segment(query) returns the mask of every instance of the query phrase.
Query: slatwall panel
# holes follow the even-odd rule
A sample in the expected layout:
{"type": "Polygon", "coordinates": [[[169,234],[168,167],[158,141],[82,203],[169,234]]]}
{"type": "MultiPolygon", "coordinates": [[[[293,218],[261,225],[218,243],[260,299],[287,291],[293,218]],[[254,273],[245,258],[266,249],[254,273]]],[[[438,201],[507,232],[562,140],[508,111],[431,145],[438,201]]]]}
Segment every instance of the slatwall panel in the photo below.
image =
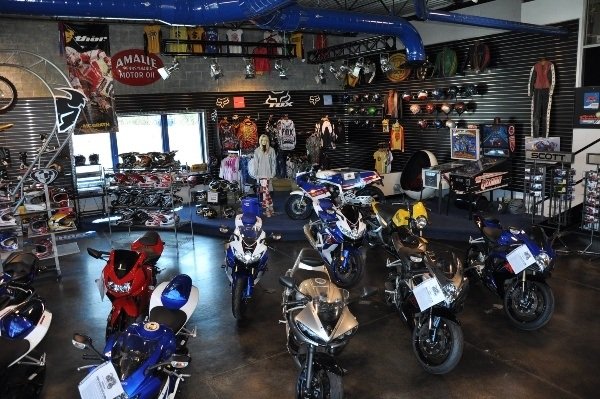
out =
{"type": "MultiPolygon", "coordinates": [[[[565,39],[522,33],[509,32],[481,38],[490,48],[492,53],[490,66],[486,72],[478,74],[469,71],[464,75],[459,75],[449,78],[435,78],[419,81],[412,76],[407,80],[396,84],[389,82],[381,73],[374,83],[348,90],[349,94],[379,93],[383,95],[393,88],[400,95],[405,91],[416,93],[422,89],[430,91],[435,88],[447,88],[452,85],[461,86],[468,84],[476,84],[485,88],[485,93],[469,98],[439,100],[413,101],[419,104],[430,102],[438,105],[444,102],[454,103],[458,101],[473,102],[477,110],[459,115],[453,111],[447,116],[442,113],[412,115],[409,109],[410,103],[403,103],[403,117],[400,122],[405,130],[405,152],[393,151],[392,171],[401,171],[409,157],[417,150],[426,149],[432,151],[440,163],[450,161],[449,128],[436,130],[431,122],[437,118],[444,121],[448,118],[462,123],[492,123],[495,117],[500,117],[503,122],[515,123],[517,132],[517,145],[513,168],[513,190],[523,190],[524,137],[530,135],[530,98],[526,95],[531,67],[544,55],[555,64],[556,82],[551,112],[550,135],[561,137],[561,151],[570,151],[572,143],[572,125],[577,49],[578,21],[561,24],[570,30],[570,35],[565,39]],[[418,119],[428,119],[431,126],[423,130],[417,125],[418,119]]],[[[363,168],[374,168],[372,155],[380,140],[387,140],[387,136],[381,133],[381,124],[368,128],[356,127],[353,121],[365,118],[348,116],[349,137],[348,157],[353,160],[353,165],[363,168]]],[[[457,52],[459,69],[463,63],[469,49],[475,39],[428,46],[425,50],[432,61],[445,44],[457,52]]]]}
{"type": "MultiPolygon", "coordinates": [[[[289,91],[292,107],[270,107],[264,104],[269,95],[276,96],[269,92],[204,93],[169,94],[161,95],[139,95],[117,96],[116,103],[116,110],[119,115],[138,112],[167,112],[201,110],[206,111],[209,146],[209,155],[214,155],[220,159],[219,148],[217,136],[217,122],[211,121],[211,114],[213,110],[217,110],[218,121],[226,115],[231,122],[233,114],[243,118],[248,115],[257,123],[259,135],[265,133],[265,126],[271,114],[277,120],[286,113],[294,123],[297,135],[297,142],[296,149],[291,153],[297,155],[306,154],[305,140],[314,130],[315,123],[319,122],[321,117],[326,114],[334,121],[339,118],[343,120],[344,110],[341,104],[341,93],[326,93],[333,95],[334,106],[312,105],[309,101],[311,96],[322,96],[322,94],[310,91],[289,91]],[[245,108],[221,108],[216,105],[217,99],[229,98],[232,102],[234,97],[244,97],[245,108]]],[[[350,161],[347,157],[348,152],[342,144],[330,158],[332,167],[347,165],[350,161]]]]}
{"type": "MultiPolygon", "coordinates": [[[[0,133],[0,146],[9,148],[11,155],[11,165],[7,168],[12,182],[22,175],[20,168],[19,152],[27,151],[29,163],[33,162],[35,154],[42,143],[40,138],[41,134],[50,135],[54,127],[56,119],[53,98],[37,98],[33,99],[19,98],[17,104],[11,111],[0,115],[0,123],[14,123],[13,127],[0,133]]],[[[56,161],[63,167],[63,171],[53,185],[73,189],[73,179],[69,145],[67,145],[56,161]]],[[[42,155],[42,166],[46,165],[48,160],[55,154],[48,153],[42,155]]],[[[49,146],[59,146],[54,139],[49,146]]],[[[60,134],[61,140],[66,134],[60,134]]]]}

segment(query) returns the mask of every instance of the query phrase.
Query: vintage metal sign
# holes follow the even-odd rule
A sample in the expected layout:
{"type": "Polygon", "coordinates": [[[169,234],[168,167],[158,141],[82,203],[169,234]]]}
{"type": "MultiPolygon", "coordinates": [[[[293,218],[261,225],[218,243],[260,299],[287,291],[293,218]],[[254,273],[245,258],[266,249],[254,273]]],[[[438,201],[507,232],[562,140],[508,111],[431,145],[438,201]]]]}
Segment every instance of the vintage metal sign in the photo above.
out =
{"type": "Polygon", "coordinates": [[[152,84],[161,78],[158,69],[164,66],[162,60],[154,54],[145,54],[144,50],[138,49],[129,49],[119,52],[112,56],[112,61],[113,75],[114,79],[124,84],[134,86],[140,86],[152,84]]]}

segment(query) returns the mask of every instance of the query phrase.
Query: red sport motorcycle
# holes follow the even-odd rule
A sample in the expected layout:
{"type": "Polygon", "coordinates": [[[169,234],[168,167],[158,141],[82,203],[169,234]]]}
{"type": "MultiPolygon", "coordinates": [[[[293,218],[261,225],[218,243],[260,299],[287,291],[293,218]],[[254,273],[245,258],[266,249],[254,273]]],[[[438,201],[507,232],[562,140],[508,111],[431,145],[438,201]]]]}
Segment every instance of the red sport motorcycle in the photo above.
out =
{"type": "Polygon", "coordinates": [[[102,251],[87,247],[88,254],[97,259],[107,260],[101,274],[102,287],[99,283],[101,298],[106,295],[112,303],[112,307],[107,319],[106,334],[107,339],[113,334],[124,330],[129,324],[142,319],[147,314],[151,295],[156,283],[156,276],[160,271],[155,264],[160,257],[164,248],[164,244],[157,232],[149,231],[131,244],[131,249],[114,249],[110,251],[102,251]]]}

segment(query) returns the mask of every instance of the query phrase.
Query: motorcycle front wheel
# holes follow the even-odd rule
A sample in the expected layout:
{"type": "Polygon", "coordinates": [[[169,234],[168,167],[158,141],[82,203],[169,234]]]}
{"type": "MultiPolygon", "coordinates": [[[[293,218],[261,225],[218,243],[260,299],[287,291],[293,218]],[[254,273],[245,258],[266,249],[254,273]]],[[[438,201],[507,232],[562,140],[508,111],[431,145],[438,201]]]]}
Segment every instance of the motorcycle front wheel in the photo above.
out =
{"type": "Polygon", "coordinates": [[[11,81],[4,77],[0,75],[0,114],[10,111],[15,105],[17,101],[17,91],[14,85],[11,81]]]}
{"type": "Polygon", "coordinates": [[[233,284],[232,291],[232,313],[236,320],[242,320],[245,316],[247,305],[247,299],[243,298],[243,293],[247,285],[247,277],[240,276],[236,278],[233,284]]]}
{"type": "Polygon", "coordinates": [[[343,399],[343,391],[342,376],[325,370],[320,367],[314,367],[310,391],[306,389],[306,367],[301,371],[297,381],[296,398],[299,399],[343,399]]]}
{"type": "Polygon", "coordinates": [[[332,255],[332,259],[333,279],[336,285],[341,288],[350,289],[360,282],[364,274],[365,266],[365,261],[361,250],[350,253],[347,262],[346,268],[342,271],[341,266],[342,262],[341,260],[340,247],[339,245],[332,255]]]}
{"type": "Polygon", "coordinates": [[[293,194],[288,197],[285,203],[285,209],[286,213],[291,219],[296,220],[304,220],[309,218],[312,212],[312,205],[309,198],[298,194],[293,194]]]}
{"type": "Polygon", "coordinates": [[[457,323],[442,317],[436,329],[433,338],[430,332],[428,322],[424,322],[420,327],[416,326],[413,332],[412,342],[413,350],[421,366],[428,372],[432,374],[445,374],[453,370],[457,365],[462,357],[464,342],[463,333],[461,328],[457,323]]]}
{"type": "Polygon", "coordinates": [[[552,290],[547,284],[537,281],[526,281],[524,287],[522,282],[518,280],[506,293],[504,299],[504,309],[512,325],[522,330],[531,331],[539,329],[549,322],[553,314],[555,306],[555,302],[552,290]]]}

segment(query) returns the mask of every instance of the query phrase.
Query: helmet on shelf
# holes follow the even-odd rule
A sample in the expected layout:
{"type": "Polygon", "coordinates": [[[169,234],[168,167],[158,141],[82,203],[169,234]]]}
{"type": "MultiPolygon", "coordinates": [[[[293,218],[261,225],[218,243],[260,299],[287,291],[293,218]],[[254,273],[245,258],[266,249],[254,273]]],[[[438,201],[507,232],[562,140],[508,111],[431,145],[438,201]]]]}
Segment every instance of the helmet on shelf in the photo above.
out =
{"type": "Polygon", "coordinates": [[[48,224],[51,231],[59,231],[66,230],[75,229],[75,214],[69,210],[64,212],[60,211],[50,217],[48,224]]]}
{"type": "Polygon", "coordinates": [[[228,206],[224,208],[223,212],[223,216],[226,218],[234,218],[236,213],[234,208],[230,206],[228,206]]]}
{"type": "Polygon", "coordinates": [[[18,241],[17,237],[14,233],[10,232],[1,232],[0,235],[0,250],[5,251],[14,251],[18,250],[18,241]]]}
{"type": "Polygon", "coordinates": [[[45,238],[35,243],[35,247],[33,251],[34,255],[39,259],[51,256],[54,252],[52,243],[51,239],[47,238],[45,238]]]}
{"type": "Polygon", "coordinates": [[[454,108],[455,111],[460,115],[467,110],[465,109],[467,108],[465,103],[461,101],[462,102],[459,102],[455,103],[454,108]]]}
{"type": "Polygon", "coordinates": [[[428,97],[428,92],[425,90],[420,90],[417,95],[417,99],[420,100],[426,100],[428,97]]]}
{"type": "Polygon", "coordinates": [[[428,124],[428,121],[426,119],[422,119],[417,122],[419,127],[422,129],[423,129],[427,128],[428,124]]]}
{"type": "Polygon", "coordinates": [[[447,91],[447,96],[450,98],[456,98],[459,93],[459,90],[458,86],[457,86],[453,85],[455,86],[450,86],[447,91]]]}
{"type": "Polygon", "coordinates": [[[402,100],[406,101],[407,102],[411,101],[413,97],[411,92],[407,91],[404,91],[402,95],[402,100]]]}
{"type": "Polygon", "coordinates": [[[431,91],[431,93],[432,97],[437,100],[441,99],[445,97],[445,89],[440,88],[436,88],[431,91]]]}
{"type": "Polygon", "coordinates": [[[443,103],[440,108],[442,112],[443,112],[447,115],[448,114],[452,111],[453,107],[453,104],[447,103],[443,103]]]}
{"type": "Polygon", "coordinates": [[[13,213],[10,207],[0,209],[0,226],[4,227],[9,226],[16,226],[16,221],[13,215],[13,213]]]}
{"type": "Polygon", "coordinates": [[[95,154],[90,154],[88,158],[90,163],[90,165],[98,165],[99,163],[99,155],[94,153],[95,154]]]}
{"type": "Polygon", "coordinates": [[[46,199],[44,191],[39,191],[34,191],[24,192],[24,200],[23,204],[24,204],[26,210],[31,211],[46,210],[46,199]]]}
{"type": "Polygon", "coordinates": [[[470,97],[478,94],[478,89],[476,85],[474,84],[469,84],[464,87],[464,96],[466,97],[470,97]]]}
{"type": "Polygon", "coordinates": [[[444,127],[444,123],[440,119],[436,119],[435,121],[434,119],[434,125],[436,129],[440,129],[440,128],[444,127]]]}
{"type": "Polygon", "coordinates": [[[75,166],[83,166],[86,164],[86,160],[85,156],[81,155],[76,155],[74,156],[75,166]]]}
{"type": "Polygon", "coordinates": [[[426,105],[425,103],[425,109],[426,113],[431,114],[436,110],[436,108],[435,104],[431,103],[427,103],[426,105]]]}
{"type": "Polygon", "coordinates": [[[29,222],[29,228],[31,231],[33,236],[34,235],[40,235],[47,234],[48,232],[48,223],[46,219],[44,218],[34,218],[36,219],[31,219],[29,222]]]}
{"type": "Polygon", "coordinates": [[[445,126],[448,128],[455,128],[456,126],[456,122],[450,119],[448,119],[447,121],[446,119],[445,126]]]}
{"type": "Polygon", "coordinates": [[[415,115],[420,113],[421,112],[421,108],[419,104],[411,104],[409,108],[411,112],[411,113],[415,115]]]}

